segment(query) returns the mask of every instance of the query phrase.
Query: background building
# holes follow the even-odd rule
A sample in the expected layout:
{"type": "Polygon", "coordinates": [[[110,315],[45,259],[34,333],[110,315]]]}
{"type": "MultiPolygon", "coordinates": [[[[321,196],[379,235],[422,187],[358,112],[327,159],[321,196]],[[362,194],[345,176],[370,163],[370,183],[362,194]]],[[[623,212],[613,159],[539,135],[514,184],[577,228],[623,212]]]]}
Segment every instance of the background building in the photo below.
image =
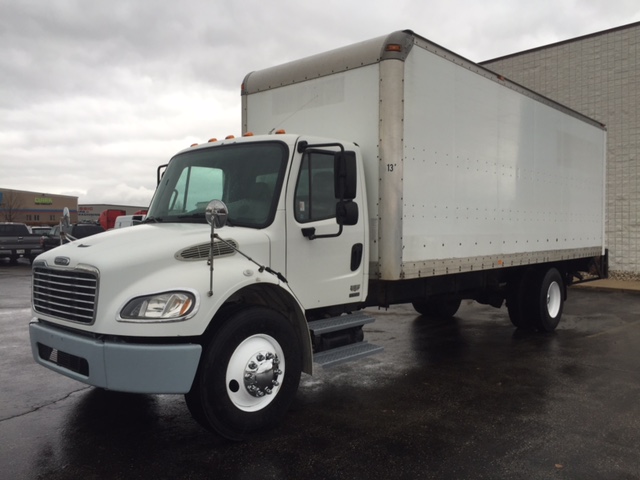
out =
{"type": "Polygon", "coordinates": [[[610,268],[621,276],[632,274],[636,277],[640,272],[640,66],[638,59],[640,55],[640,22],[491,60],[481,63],[489,69],[607,125],[608,129],[606,219],[606,239],[610,255],[610,268]]]}
{"type": "Polygon", "coordinates": [[[82,204],[78,206],[78,222],[85,222],[94,223],[98,222],[100,214],[106,210],[122,210],[126,212],[125,215],[132,215],[142,210],[147,210],[149,206],[132,206],[108,204],[82,204]]]}
{"type": "Polygon", "coordinates": [[[25,223],[31,226],[49,225],[52,226],[58,224],[62,215],[64,207],[69,208],[71,220],[74,223],[78,221],[78,197],[37,192],[7,189],[0,187],[0,221],[25,223]]]}
{"type": "Polygon", "coordinates": [[[0,222],[12,222],[25,223],[31,226],[58,225],[65,207],[69,209],[71,223],[97,223],[101,212],[108,210],[124,210],[126,215],[132,215],[142,210],[146,210],[149,206],[138,206],[103,204],[88,204],[78,205],[78,197],[2,188],[0,186],[0,222]]]}

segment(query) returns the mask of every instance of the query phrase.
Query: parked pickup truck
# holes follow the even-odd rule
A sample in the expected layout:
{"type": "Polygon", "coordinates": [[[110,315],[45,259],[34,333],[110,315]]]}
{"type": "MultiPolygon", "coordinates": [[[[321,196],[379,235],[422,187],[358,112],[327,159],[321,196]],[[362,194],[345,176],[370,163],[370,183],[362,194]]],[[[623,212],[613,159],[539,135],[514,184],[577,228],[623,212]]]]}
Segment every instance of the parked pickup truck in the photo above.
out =
{"type": "Polygon", "coordinates": [[[23,257],[27,258],[31,261],[43,251],[40,245],[40,236],[30,232],[26,224],[9,222],[2,222],[0,225],[0,258],[9,258],[11,263],[16,263],[19,258],[23,257]]]}
{"type": "Polygon", "coordinates": [[[103,227],[97,224],[89,223],[82,223],[69,226],[69,230],[65,233],[65,238],[61,243],[60,230],[60,226],[54,226],[48,234],[41,236],[40,241],[41,251],[47,251],[51,249],[73,240],[87,237],[105,231],[103,227]]]}

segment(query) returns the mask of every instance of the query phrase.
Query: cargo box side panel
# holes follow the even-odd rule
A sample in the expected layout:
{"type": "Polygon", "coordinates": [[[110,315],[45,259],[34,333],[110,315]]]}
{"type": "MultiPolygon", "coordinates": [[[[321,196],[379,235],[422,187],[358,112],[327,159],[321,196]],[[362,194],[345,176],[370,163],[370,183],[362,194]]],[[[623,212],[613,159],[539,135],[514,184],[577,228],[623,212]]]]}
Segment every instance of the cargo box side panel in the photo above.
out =
{"type": "Polygon", "coordinates": [[[405,63],[405,123],[403,170],[403,274],[405,278],[424,276],[599,254],[603,246],[603,165],[606,134],[603,129],[534,99],[476,72],[467,65],[461,65],[415,46],[405,63]]]}
{"type": "Polygon", "coordinates": [[[378,255],[376,237],[378,218],[378,195],[379,173],[378,165],[379,71],[379,63],[370,65],[301,82],[245,95],[244,100],[246,107],[246,130],[257,134],[269,133],[279,129],[285,129],[288,133],[326,137],[353,142],[359,145],[365,162],[365,171],[371,241],[370,256],[371,261],[377,261],[378,255]]]}

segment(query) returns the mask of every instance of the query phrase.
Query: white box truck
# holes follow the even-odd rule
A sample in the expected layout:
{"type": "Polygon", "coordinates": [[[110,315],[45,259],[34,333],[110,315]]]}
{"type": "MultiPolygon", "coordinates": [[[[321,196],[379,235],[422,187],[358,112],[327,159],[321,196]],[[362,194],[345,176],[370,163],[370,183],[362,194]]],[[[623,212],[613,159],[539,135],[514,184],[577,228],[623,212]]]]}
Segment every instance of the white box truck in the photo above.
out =
{"type": "Polygon", "coordinates": [[[364,307],[411,303],[424,316],[453,317],[464,298],[499,307],[506,303],[510,320],[518,328],[551,332],[559,323],[569,284],[608,275],[604,242],[605,128],[601,124],[553,102],[408,31],[400,32],[246,75],[242,91],[243,136],[193,146],[176,154],[162,172],[146,220],[135,228],[114,230],[41,254],[33,264],[33,314],[30,332],[34,360],[55,371],[95,387],[127,392],[184,394],[191,413],[200,424],[233,440],[276,425],[285,414],[297,390],[301,372],[312,374],[313,364],[331,365],[377,352],[381,348],[363,341],[362,325],[373,320],[364,307]]]}

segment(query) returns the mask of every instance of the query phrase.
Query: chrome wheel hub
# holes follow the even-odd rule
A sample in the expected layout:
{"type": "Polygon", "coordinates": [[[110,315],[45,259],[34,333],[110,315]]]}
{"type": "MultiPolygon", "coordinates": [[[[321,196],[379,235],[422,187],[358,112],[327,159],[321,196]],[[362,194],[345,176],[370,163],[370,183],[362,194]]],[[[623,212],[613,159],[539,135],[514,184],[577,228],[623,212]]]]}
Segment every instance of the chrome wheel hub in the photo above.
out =
{"type": "Polygon", "coordinates": [[[562,297],[562,293],[559,284],[556,282],[552,282],[549,287],[547,293],[547,312],[551,318],[555,318],[558,314],[560,310],[562,297]]]}
{"type": "Polygon", "coordinates": [[[286,375],[286,362],[283,348],[276,339],[267,334],[257,334],[249,337],[240,343],[232,354],[227,366],[225,379],[228,398],[238,409],[247,412],[254,412],[264,409],[276,398],[286,375]]]}
{"type": "Polygon", "coordinates": [[[244,385],[249,394],[255,397],[262,397],[273,393],[273,388],[280,385],[278,378],[282,373],[279,367],[280,361],[277,355],[272,352],[267,351],[255,354],[246,365],[244,373],[244,385]]]}

